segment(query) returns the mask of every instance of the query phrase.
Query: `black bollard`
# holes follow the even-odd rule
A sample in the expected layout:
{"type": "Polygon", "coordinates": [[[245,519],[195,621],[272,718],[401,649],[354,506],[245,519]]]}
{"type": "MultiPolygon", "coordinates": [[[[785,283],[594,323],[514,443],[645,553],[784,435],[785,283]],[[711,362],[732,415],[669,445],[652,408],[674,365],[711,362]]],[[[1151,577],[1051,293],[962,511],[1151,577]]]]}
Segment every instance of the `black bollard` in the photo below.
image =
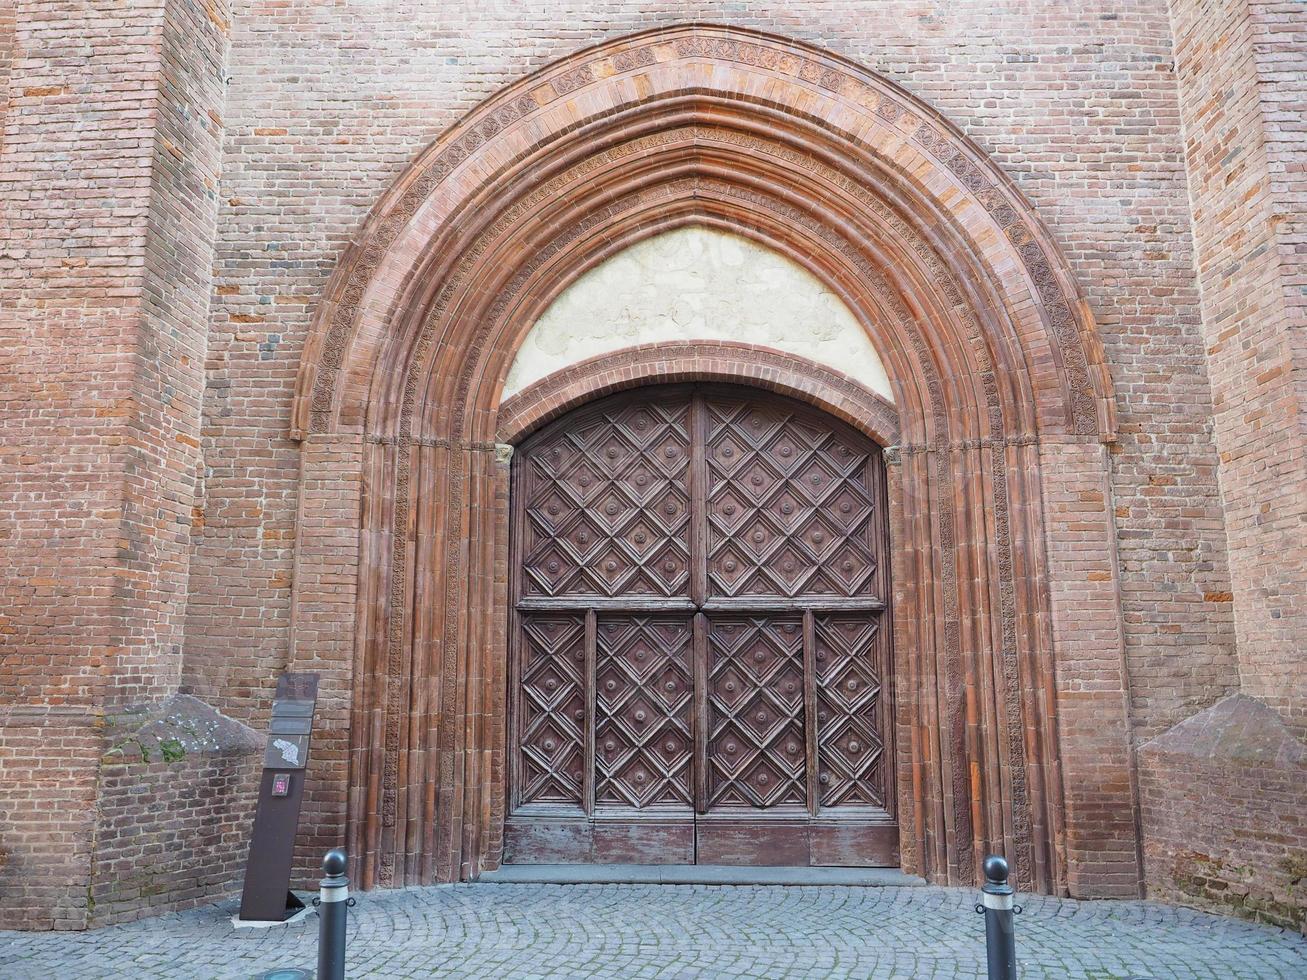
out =
{"type": "Polygon", "coordinates": [[[987,880],[982,887],[982,903],[976,906],[976,911],[985,914],[988,980],[1017,980],[1015,951],[1014,920],[1015,911],[1014,890],[1008,883],[1009,868],[1006,861],[1002,856],[992,855],[985,859],[983,869],[987,880]]]}
{"type": "Polygon", "coordinates": [[[344,980],[345,970],[346,932],[348,907],[354,903],[348,894],[347,855],[343,849],[332,849],[325,855],[322,866],[325,877],[320,881],[320,894],[315,904],[318,908],[320,923],[318,957],[317,980],[344,980]]]}

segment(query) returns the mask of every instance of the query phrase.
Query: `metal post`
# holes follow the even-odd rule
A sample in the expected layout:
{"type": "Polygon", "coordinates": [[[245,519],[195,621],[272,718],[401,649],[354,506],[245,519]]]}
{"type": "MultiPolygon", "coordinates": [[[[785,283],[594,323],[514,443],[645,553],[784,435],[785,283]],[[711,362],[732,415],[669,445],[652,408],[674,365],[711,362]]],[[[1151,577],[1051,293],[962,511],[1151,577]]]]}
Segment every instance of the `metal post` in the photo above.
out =
{"type": "Polygon", "coordinates": [[[1008,883],[1009,868],[1006,861],[1002,856],[992,855],[985,859],[983,867],[987,882],[982,887],[982,903],[976,906],[976,911],[985,914],[986,934],[987,970],[988,980],[1017,980],[1015,950],[1014,923],[1015,911],[1014,890],[1008,883]]]}
{"type": "Polygon", "coordinates": [[[348,907],[354,904],[348,893],[348,879],[346,875],[347,855],[343,849],[334,849],[327,852],[322,863],[324,877],[320,883],[320,894],[316,902],[320,921],[317,980],[344,980],[345,972],[346,931],[348,907]]]}

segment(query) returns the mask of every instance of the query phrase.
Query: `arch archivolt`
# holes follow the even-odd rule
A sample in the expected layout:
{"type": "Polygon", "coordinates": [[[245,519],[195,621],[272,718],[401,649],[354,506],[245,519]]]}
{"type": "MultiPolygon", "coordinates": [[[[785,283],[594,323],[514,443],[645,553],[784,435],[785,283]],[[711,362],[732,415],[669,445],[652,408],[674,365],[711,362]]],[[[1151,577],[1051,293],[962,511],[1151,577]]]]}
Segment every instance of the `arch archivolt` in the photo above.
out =
{"type": "Polygon", "coordinates": [[[515,445],[552,420],[585,403],[635,386],[701,381],[745,384],[815,405],[884,446],[897,446],[899,421],[894,405],[856,380],[833,369],[792,353],[730,341],[682,341],[645,344],[604,353],[572,364],[523,389],[500,406],[496,439],[500,444],[515,445]]]}
{"type": "MultiPolygon", "coordinates": [[[[495,448],[528,392],[574,379],[547,378],[501,405],[504,381],[523,338],[546,307],[579,276],[623,248],[670,229],[698,224],[745,236],[798,262],[845,302],[885,362],[897,413],[891,472],[904,862],[939,881],[970,882],[984,850],[1005,849],[1025,887],[1060,890],[1068,879],[1050,620],[1040,477],[1040,443],[1094,446],[1112,436],[1111,394],[1090,315],[1049,234],[1001,172],[930,108],[855,65],[781,39],[722,28],[690,26],[634,36],[578,54],[495,95],[429,148],[379,203],[332,278],[306,350],[292,426],[302,440],[354,439],[360,447],[363,492],[353,644],[349,825],[365,883],[398,884],[471,875],[495,863],[503,811],[503,625],[507,466],[495,448]]],[[[781,373],[806,377],[807,399],[847,418],[848,382],[746,347],[722,358],[743,378],[776,386],[781,373]]],[[[591,372],[613,384],[654,377],[651,355],[625,353],[591,372]]],[[[885,425],[863,429],[884,443],[885,425]]]]}

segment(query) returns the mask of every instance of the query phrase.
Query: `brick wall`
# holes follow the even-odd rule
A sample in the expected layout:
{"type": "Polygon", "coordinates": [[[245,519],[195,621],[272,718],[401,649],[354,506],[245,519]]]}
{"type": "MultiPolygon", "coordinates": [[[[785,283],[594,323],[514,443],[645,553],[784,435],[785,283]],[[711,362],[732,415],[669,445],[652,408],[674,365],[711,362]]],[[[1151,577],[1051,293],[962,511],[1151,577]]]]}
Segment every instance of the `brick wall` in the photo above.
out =
{"type": "MultiPolygon", "coordinates": [[[[1154,734],[1237,688],[1230,597],[1188,217],[1189,213],[1167,7],[1161,0],[1120,0],[1087,8],[1070,4],[752,3],[725,10],[713,3],[453,3],[434,6],[415,22],[404,4],[253,3],[234,22],[203,440],[208,476],[192,562],[184,683],[238,717],[255,721],[267,710],[276,674],[289,662],[299,448],[287,438],[290,398],[308,324],[326,279],[369,208],[421,148],[492,92],[558,57],[609,37],[684,20],[721,21],[785,33],[857,59],[928,100],[995,157],[1037,207],[1065,248],[1099,322],[1118,396],[1121,441],[1110,463],[1121,585],[1121,647],[1130,672],[1132,725],[1143,736],[1154,734]]],[[[325,824],[310,833],[327,840],[345,786],[323,788],[325,824]]]]}
{"type": "Polygon", "coordinates": [[[89,891],[88,925],[103,925],[211,902],[234,891],[241,882],[263,760],[263,739],[247,727],[223,717],[195,699],[181,694],[162,703],[140,717],[119,717],[106,730],[108,748],[100,767],[95,843],[89,891]]]}
{"type": "Polygon", "coordinates": [[[1302,108],[1307,99],[1307,23],[1300,4],[1173,0],[1175,47],[1194,220],[1197,274],[1202,290],[1202,320],[1207,347],[1238,638],[1240,676],[1245,690],[1276,706],[1301,733],[1307,728],[1307,679],[1299,666],[1307,625],[1307,341],[1303,317],[1307,271],[1307,158],[1302,108]]]}
{"type": "Polygon", "coordinates": [[[99,755],[102,739],[96,719],[73,708],[17,706],[0,709],[0,928],[56,929],[85,928],[88,916],[87,885],[92,858],[99,755]]]}
{"type": "Polygon", "coordinates": [[[100,926],[211,903],[236,891],[242,882],[262,760],[258,751],[243,753],[224,751],[191,757],[177,762],[135,759],[105,762],[100,777],[96,873],[90,891],[92,903],[87,925],[100,926]],[[165,814],[164,819],[151,819],[151,814],[165,814]]]}
{"type": "Polygon", "coordinates": [[[1302,813],[1307,806],[1301,737],[1307,725],[1307,684],[1299,663],[1307,628],[1307,420],[1304,327],[1307,239],[1307,123],[1307,21],[1300,4],[1231,0],[1171,0],[1174,43],[1203,330],[1212,392],[1214,441],[1217,447],[1237,641],[1240,694],[1180,722],[1140,748],[1139,765],[1148,890],[1161,897],[1221,907],[1278,924],[1300,928],[1307,911],[1302,813]]]}
{"type": "MultiPolygon", "coordinates": [[[[1296,402],[1298,440],[1295,448],[1283,447],[1292,454],[1293,468],[1277,486],[1262,483],[1271,492],[1269,500],[1259,491],[1262,507],[1275,513],[1273,539],[1265,544],[1263,554],[1275,556],[1276,577],[1264,583],[1266,600],[1258,628],[1267,634],[1264,640],[1250,636],[1240,655],[1244,689],[1276,707],[1301,736],[1307,733],[1307,681],[1299,665],[1307,634],[1307,439],[1307,10],[1291,0],[1249,3],[1268,176],[1269,213],[1285,315],[1280,327],[1287,354],[1287,371],[1291,379],[1283,393],[1284,402],[1296,402]],[[1275,547],[1282,542],[1291,549],[1285,554],[1275,547]]],[[[1292,412],[1286,407],[1286,427],[1293,429],[1292,412]]],[[[1262,372],[1278,369],[1267,365],[1262,372]]]]}
{"type": "Polygon", "coordinates": [[[343,845],[346,818],[354,653],[354,618],[356,609],[360,544],[357,528],[362,495],[364,447],[362,437],[320,436],[305,443],[300,488],[300,505],[320,517],[300,524],[296,561],[299,588],[295,607],[291,669],[321,674],[313,738],[296,854],[302,884],[312,887],[320,877],[320,863],[326,850],[343,845]]]}
{"type": "Polygon", "coordinates": [[[145,708],[106,716],[53,707],[0,708],[0,891],[0,928],[80,929],[210,902],[232,892],[241,880],[262,763],[263,740],[250,729],[181,694],[145,708]]]}
{"type": "Polygon", "coordinates": [[[15,51],[15,11],[11,4],[0,10],[0,146],[3,146],[4,116],[8,108],[10,95],[9,88],[15,51]]]}
{"type": "Polygon", "coordinates": [[[105,695],[105,665],[128,647],[128,613],[118,598],[124,572],[118,548],[133,388],[131,349],[140,314],[153,147],[152,126],[159,61],[154,44],[162,14],[157,4],[125,12],[112,3],[17,5],[10,91],[0,161],[0,225],[6,229],[0,269],[0,526],[3,530],[0,697],[6,705],[0,845],[9,856],[0,876],[0,908],[6,921],[47,928],[84,926],[99,746],[95,714],[105,695]]]}
{"type": "Polygon", "coordinates": [[[224,3],[167,2],[155,42],[160,51],[153,115],[150,186],[141,269],[140,314],[129,335],[130,403],[121,406],[126,434],[119,448],[122,467],[121,513],[115,546],[120,572],[114,596],[125,620],[125,635],[106,666],[109,702],[122,704],[175,692],[180,678],[191,527],[197,480],[202,479],[199,434],[222,135],[223,73],[227,25],[224,3]]]}
{"type": "Polygon", "coordinates": [[[1112,515],[1103,476],[1101,445],[1043,443],[1040,450],[1048,523],[1046,528],[1052,615],[1066,626],[1074,640],[1059,647],[1056,682],[1059,753],[1063,768],[1079,775],[1064,786],[1067,826],[1065,844],[1069,866],[1071,894],[1080,897],[1138,897],[1142,872],[1137,838],[1132,750],[1127,717],[1130,695],[1117,586],[1111,571],[1118,560],[1113,548],[1112,515]]]}
{"type": "MultiPolygon", "coordinates": [[[[858,60],[932,103],[996,159],[1055,231],[1096,315],[1118,398],[1120,433],[1100,507],[1111,506],[1121,587],[1118,655],[1128,668],[1129,699],[1114,693],[1139,739],[1155,737],[1239,687],[1268,701],[1300,732],[1307,703],[1297,662],[1307,627],[1307,486],[1303,426],[1304,290],[1303,40],[1300,7],[1289,0],[1170,0],[1125,0],[1098,3],[750,2],[587,0],[432,4],[415,17],[412,3],[251,0],[232,23],[225,3],[194,0],[30,1],[0,15],[0,91],[9,65],[8,95],[0,108],[0,502],[0,702],[14,707],[0,718],[0,844],[9,854],[0,896],[28,904],[33,925],[84,922],[86,887],[77,884],[79,802],[93,796],[100,758],[88,739],[99,711],[188,689],[252,724],[264,718],[278,672],[295,661],[291,629],[340,634],[323,708],[332,732],[315,753],[305,863],[333,837],[343,809],[350,645],[348,601],[291,604],[300,485],[339,500],[340,526],[301,529],[301,545],[352,583],[358,486],[342,473],[362,458],[358,446],[311,445],[305,454],[288,437],[291,392],[314,302],[363,215],[420,149],[494,90],[585,44],[666,23],[721,20],[795,36],[858,60]],[[62,768],[43,770],[41,734],[49,705],[68,711],[62,768]],[[61,818],[42,835],[35,820],[53,805],[61,818]]],[[[1185,789],[1149,783],[1153,801],[1185,789]]]]}
{"type": "MultiPolygon", "coordinates": [[[[9,69],[0,157],[0,373],[0,578],[0,846],[8,855],[0,877],[0,918],[48,928],[86,925],[104,716],[132,703],[157,701],[176,691],[180,674],[194,488],[199,469],[199,429],[221,135],[226,19],[223,3],[101,0],[17,4],[0,22],[0,62],[9,69]]],[[[139,821],[170,818],[148,809],[139,821]]]]}
{"type": "Polygon", "coordinates": [[[9,637],[0,690],[8,700],[126,701],[168,695],[179,678],[192,500],[199,459],[199,424],[221,132],[223,32],[217,5],[151,3],[19,4],[0,179],[6,248],[0,255],[0,372],[6,379],[0,404],[0,512],[6,519],[3,635],[9,637]]]}
{"type": "Polygon", "coordinates": [[[117,599],[123,571],[118,552],[127,439],[134,397],[132,351],[140,316],[153,149],[152,119],[159,61],[154,45],[162,10],[144,6],[128,14],[108,4],[19,4],[17,11],[13,74],[0,167],[0,222],[6,229],[4,252],[0,254],[0,417],[0,507],[6,530],[3,575],[5,655],[0,687],[7,701],[46,699],[91,703],[101,697],[104,664],[127,644],[127,610],[117,599]]]}

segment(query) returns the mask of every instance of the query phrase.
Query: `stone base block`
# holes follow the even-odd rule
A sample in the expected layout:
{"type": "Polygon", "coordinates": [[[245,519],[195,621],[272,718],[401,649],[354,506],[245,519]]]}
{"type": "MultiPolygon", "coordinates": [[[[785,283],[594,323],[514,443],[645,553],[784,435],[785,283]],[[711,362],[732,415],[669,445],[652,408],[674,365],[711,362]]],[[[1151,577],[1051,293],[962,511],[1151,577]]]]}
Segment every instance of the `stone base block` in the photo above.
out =
{"type": "Polygon", "coordinates": [[[1146,878],[1150,897],[1209,908],[1292,929],[1307,931],[1307,747],[1290,732],[1276,712],[1265,704],[1246,695],[1233,695],[1185,720],[1139,748],[1139,770],[1146,878]]]}

